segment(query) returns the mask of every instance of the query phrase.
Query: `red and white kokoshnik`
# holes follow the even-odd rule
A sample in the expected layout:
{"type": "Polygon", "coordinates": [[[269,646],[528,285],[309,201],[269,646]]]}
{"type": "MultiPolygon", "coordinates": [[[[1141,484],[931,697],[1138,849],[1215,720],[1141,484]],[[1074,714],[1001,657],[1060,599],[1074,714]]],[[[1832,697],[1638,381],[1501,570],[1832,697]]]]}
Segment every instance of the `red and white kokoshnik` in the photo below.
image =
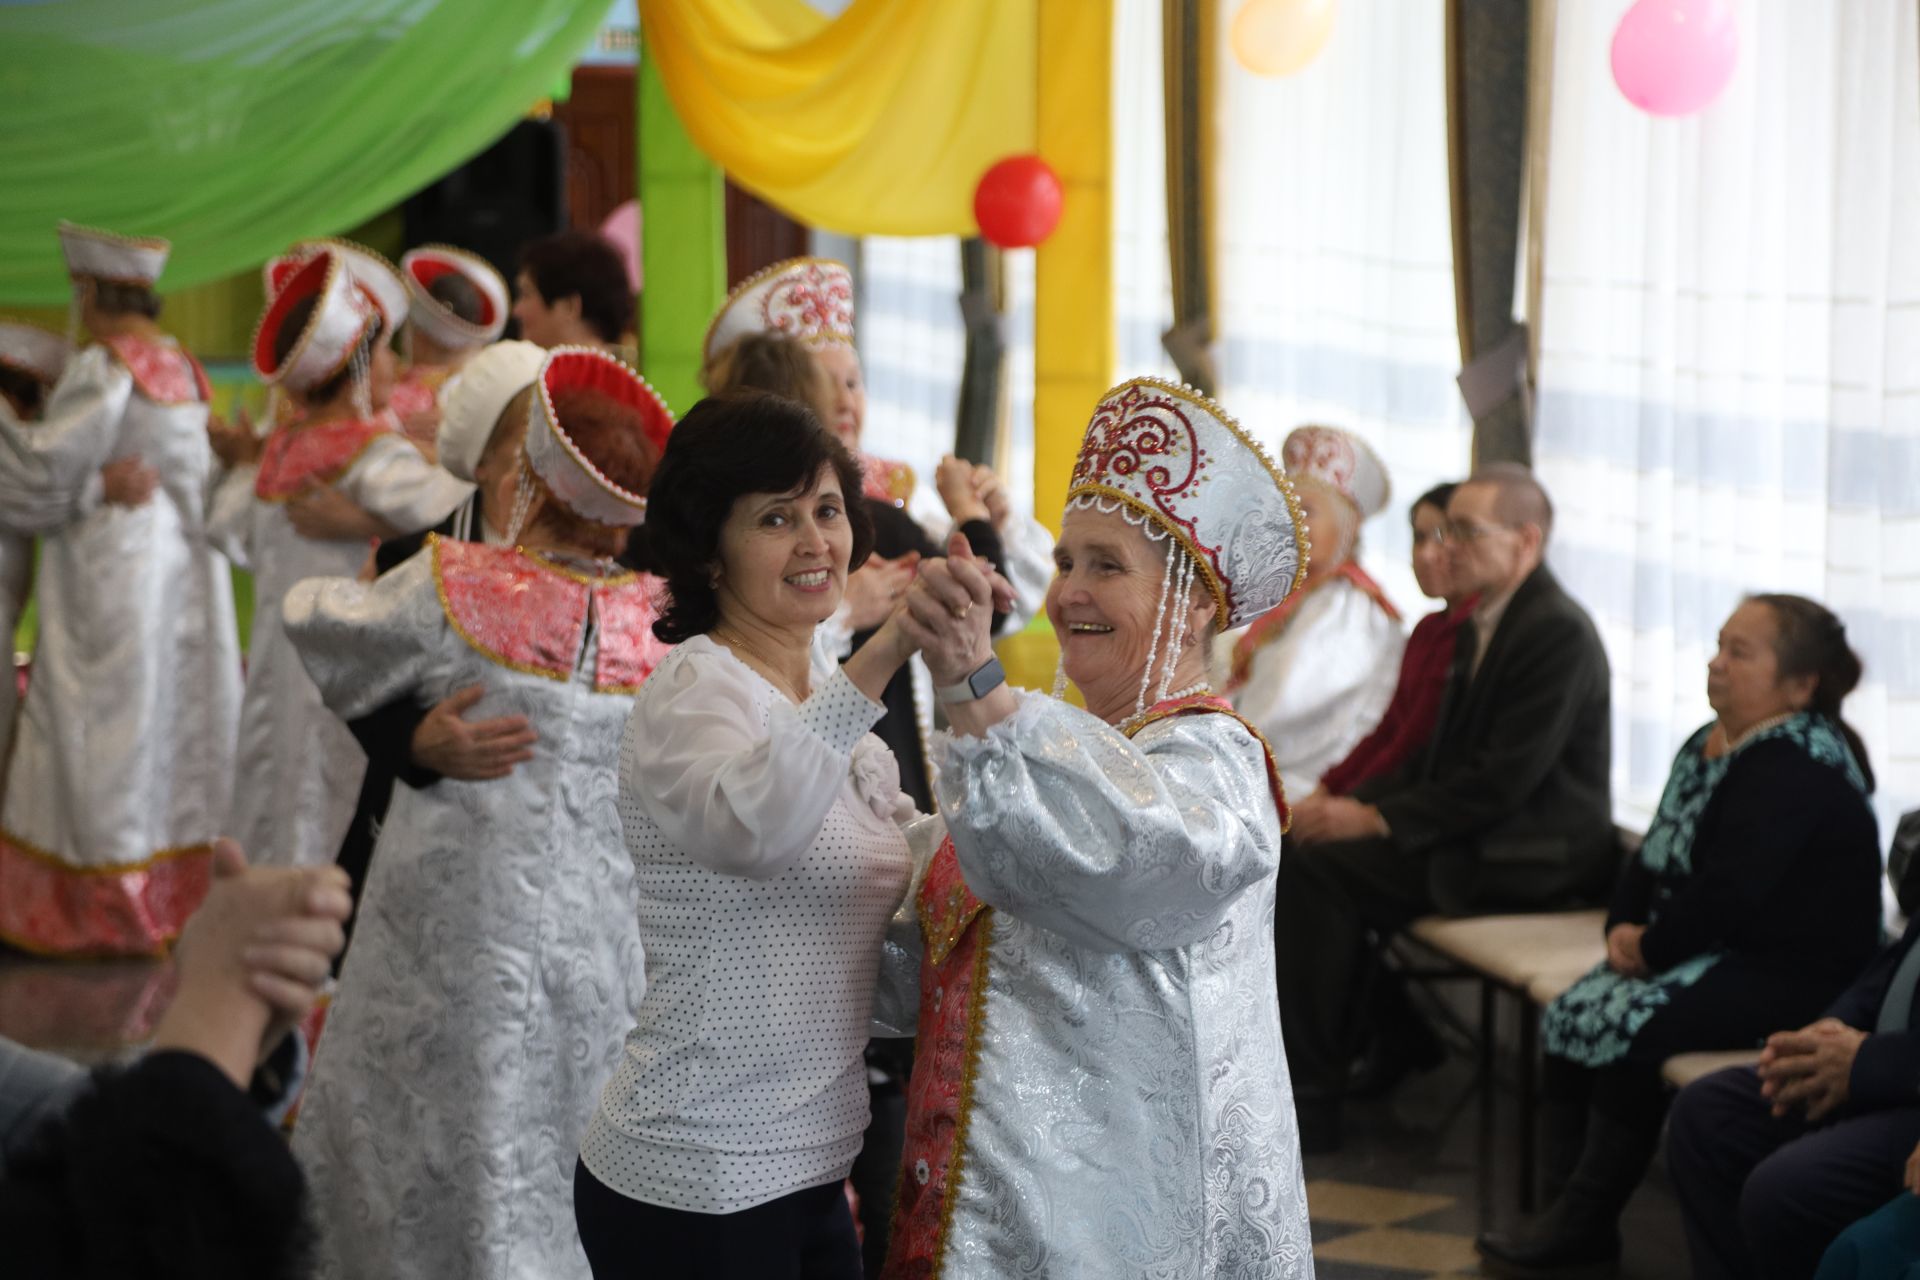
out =
{"type": "Polygon", "coordinates": [[[447,350],[466,350],[499,340],[508,319],[508,294],[505,282],[493,266],[478,256],[452,246],[433,244],[411,249],[401,259],[401,272],[412,303],[412,323],[447,350]],[[474,287],[482,300],[482,313],[478,322],[467,322],[429,292],[434,281],[446,275],[460,275],[474,287]]]}
{"type": "Polygon", "coordinates": [[[57,228],[68,273],[75,277],[89,277],[121,283],[150,285],[157,281],[170,254],[171,242],[159,237],[128,236],[62,221],[57,228]]]}
{"type": "Polygon", "coordinates": [[[854,346],[853,280],[846,265],[827,259],[804,257],[777,262],[738,284],[711,323],[703,347],[704,359],[709,363],[737,340],[750,334],[773,333],[794,337],[812,346],[833,345],[854,346]]]}
{"type": "Polygon", "coordinates": [[[1135,378],[1110,390],[1093,412],[1070,483],[1067,506],[1121,511],[1156,537],[1172,536],[1194,561],[1215,600],[1220,629],[1242,625],[1280,603],[1303,583],[1310,553],[1307,530],[1290,483],[1261,448],[1224,409],[1191,388],[1153,378],[1135,378]]]}
{"type": "Polygon", "coordinates": [[[558,500],[580,516],[609,526],[630,527],[645,522],[646,498],[612,482],[566,433],[554,409],[555,396],[569,389],[591,389],[637,410],[645,431],[657,450],[663,451],[675,420],[664,401],[642,377],[613,357],[590,347],[557,347],[550,352],[537,379],[538,393],[532,402],[524,451],[527,462],[558,500]]]}
{"type": "Polygon", "coordinates": [[[1390,483],[1384,464],[1362,439],[1346,431],[1325,425],[1306,425],[1291,431],[1282,446],[1282,459],[1287,475],[1296,479],[1304,477],[1320,480],[1353,503],[1363,517],[1371,517],[1384,509],[1390,497],[1390,483]]]}
{"type": "Polygon", "coordinates": [[[343,370],[368,331],[380,323],[380,316],[368,295],[356,286],[342,258],[325,250],[301,261],[290,272],[283,271],[280,287],[265,310],[255,334],[252,359],[256,374],[265,382],[304,392],[343,370]],[[316,302],[297,341],[284,360],[275,359],[276,340],[294,304],[311,296],[316,302]]]}

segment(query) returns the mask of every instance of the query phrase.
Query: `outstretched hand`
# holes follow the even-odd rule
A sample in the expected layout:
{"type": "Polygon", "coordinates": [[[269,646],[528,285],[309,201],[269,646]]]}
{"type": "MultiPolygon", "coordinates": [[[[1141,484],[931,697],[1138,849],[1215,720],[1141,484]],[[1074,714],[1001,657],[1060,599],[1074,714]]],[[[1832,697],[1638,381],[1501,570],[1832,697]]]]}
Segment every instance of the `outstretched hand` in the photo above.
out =
{"type": "Polygon", "coordinates": [[[477,684],[456,691],[436,705],[414,731],[409,750],[414,763],[446,777],[464,781],[494,780],[509,776],[516,765],[530,761],[539,736],[525,715],[504,716],[468,722],[463,716],[485,695],[485,687],[477,684]]]}

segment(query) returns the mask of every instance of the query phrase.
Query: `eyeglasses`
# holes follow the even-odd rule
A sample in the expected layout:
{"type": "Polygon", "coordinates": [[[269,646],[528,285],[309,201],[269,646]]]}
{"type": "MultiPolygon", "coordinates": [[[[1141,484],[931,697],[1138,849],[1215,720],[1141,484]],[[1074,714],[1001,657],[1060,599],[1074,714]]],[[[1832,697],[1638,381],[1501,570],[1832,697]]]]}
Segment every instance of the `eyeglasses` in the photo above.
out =
{"type": "Polygon", "coordinates": [[[1473,523],[1450,521],[1445,528],[1447,539],[1468,543],[1480,541],[1499,532],[1513,529],[1518,526],[1507,524],[1482,525],[1473,523]]]}
{"type": "Polygon", "coordinates": [[[1449,540],[1449,531],[1444,525],[1425,531],[1414,530],[1412,542],[1416,548],[1426,546],[1445,547],[1449,540]]]}

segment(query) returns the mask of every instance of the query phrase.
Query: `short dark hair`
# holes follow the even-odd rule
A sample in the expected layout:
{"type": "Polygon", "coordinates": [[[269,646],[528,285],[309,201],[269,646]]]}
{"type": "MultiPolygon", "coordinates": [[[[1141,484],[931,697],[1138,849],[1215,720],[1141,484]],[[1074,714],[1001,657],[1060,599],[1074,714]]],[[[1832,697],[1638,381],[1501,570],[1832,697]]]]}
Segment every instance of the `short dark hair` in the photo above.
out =
{"type": "Polygon", "coordinates": [[[152,319],[157,318],[162,312],[162,300],[147,283],[111,280],[94,277],[93,305],[107,314],[136,314],[152,319]]]}
{"type": "Polygon", "coordinates": [[[653,625],[656,637],[671,645],[712,630],[719,620],[718,596],[712,580],[721,529],[738,498],[751,493],[790,493],[808,484],[823,467],[831,467],[841,485],[853,538],[850,569],[864,564],[873,546],[873,526],[861,498],[861,469],[851,454],[806,406],[767,392],[745,391],[707,397],[694,405],[675,427],[653,478],[645,536],[654,571],[667,582],[667,606],[653,625]]]}
{"type": "Polygon", "coordinates": [[[486,306],[479,289],[466,277],[455,272],[447,272],[435,278],[427,287],[428,295],[445,306],[456,318],[470,324],[479,325],[485,319],[486,306]]]}
{"type": "Polygon", "coordinates": [[[1422,506],[1430,506],[1436,508],[1444,517],[1448,503],[1458,486],[1458,482],[1448,481],[1437,484],[1417,497],[1408,509],[1410,523],[1422,506]]]}
{"type": "MultiPolygon", "coordinates": [[[[351,379],[355,358],[369,359],[382,337],[385,322],[376,322],[341,369],[324,381],[299,393],[301,399],[311,404],[322,405],[334,400],[346,387],[351,379]]],[[[311,319],[317,300],[317,295],[298,299],[289,306],[275,335],[274,356],[276,367],[283,366],[292,353],[302,333],[311,319]]]]}
{"type": "Polygon", "coordinates": [[[1550,498],[1531,468],[1515,462],[1494,462],[1478,466],[1461,485],[1487,485],[1496,488],[1494,512],[1501,523],[1513,526],[1531,524],[1540,529],[1542,544],[1550,538],[1554,514],[1550,498]]]}
{"type": "Polygon", "coordinates": [[[550,305],[569,297],[579,297],[582,319],[607,343],[619,342],[629,321],[633,303],[625,262],[616,247],[603,236],[589,231],[569,230],[529,242],[521,251],[520,266],[532,277],[543,301],[550,305]]]}

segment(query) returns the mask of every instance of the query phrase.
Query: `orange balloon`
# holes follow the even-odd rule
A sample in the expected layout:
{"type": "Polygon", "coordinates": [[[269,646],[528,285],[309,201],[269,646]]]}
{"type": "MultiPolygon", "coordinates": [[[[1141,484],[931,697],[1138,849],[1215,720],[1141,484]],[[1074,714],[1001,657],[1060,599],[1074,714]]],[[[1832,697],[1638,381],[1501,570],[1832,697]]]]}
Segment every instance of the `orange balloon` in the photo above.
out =
{"type": "Polygon", "coordinates": [[[1299,72],[1320,53],[1332,33],[1339,0],[1246,0],[1230,28],[1230,43],[1237,60],[1248,70],[1263,77],[1281,77],[1299,72]]]}

